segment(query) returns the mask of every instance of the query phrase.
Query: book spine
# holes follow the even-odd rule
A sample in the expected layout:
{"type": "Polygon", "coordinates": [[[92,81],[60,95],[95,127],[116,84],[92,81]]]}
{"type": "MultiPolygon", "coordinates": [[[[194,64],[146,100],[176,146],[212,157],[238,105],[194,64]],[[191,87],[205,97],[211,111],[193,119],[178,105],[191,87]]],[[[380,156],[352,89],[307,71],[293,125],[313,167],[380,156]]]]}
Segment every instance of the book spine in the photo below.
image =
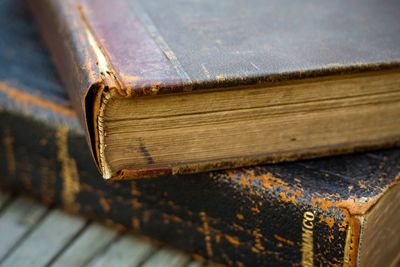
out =
{"type": "MultiPolygon", "coordinates": [[[[144,235],[186,251],[197,257],[217,263],[241,266],[267,265],[276,266],[332,266],[355,265],[352,246],[357,243],[358,234],[351,217],[346,210],[326,203],[321,199],[313,197],[318,188],[302,188],[300,181],[293,177],[288,177],[291,182],[279,177],[279,171],[262,167],[207,173],[187,176],[172,176],[132,181],[106,181],[99,179],[97,171],[92,163],[83,132],[67,123],[54,123],[36,119],[30,115],[4,110],[0,112],[0,120],[3,126],[0,130],[0,170],[1,174],[0,185],[5,188],[28,194],[50,205],[60,206],[70,212],[83,215],[120,229],[144,235]]],[[[290,169],[285,168],[289,173],[298,174],[299,168],[290,169]]]]}
{"type": "Polygon", "coordinates": [[[82,6],[76,1],[67,0],[63,1],[51,0],[44,0],[40,1],[28,1],[30,8],[39,27],[43,39],[51,53],[53,62],[68,93],[86,133],[87,141],[91,146],[91,152],[97,166],[100,169],[98,158],[97,133],[97,118],[94,110],[94,101],[100,101],[102,92],[107,84],[111,85],[114,81],[107,70],[101,68],[102,60],[99,59],[95,49],[88,36],[90,30],[85,20],[82,16],[82,6]]]}
{"type": "MultiPolygon", "coordinates": [[[[63,1],[51,0],[42,1],[28,1],[44,40],[48,47],[61,78],[70,96],[84,126],[95,162],[104,178],[127,179],[147,176],[149,177],[172,173],[173,169],[169,166],[164,167],[137,169],[132,170],[127,169],[113,175],[104,156],[105,145],[103,144],[104,134],[102,123],[102,108],[107,98],[107,92],[115,90],[121,95],[126,96],[132,94],[131,89],[126,89],[119,74],[114,69],[108,57],[106,49],[100,45],[101,36],[97,36],[93,27],[98,25],[91,25],[88,18],[106,14],[107,18],[111,13],[118,14],[118,11],[128,10],[129,6],[121,0],[110,5],[106,2],[92,2],[67,0],[63,1]],[[99,6],[100,14],[91,14],[90,9],[99,6]],[[106,3],[106,8],[100,7],[106,3]]],[[[138,20],[131,16],[127,16],[124,21],[129,21],[125,28],[134,29],[140,38],[134,38],[144,43],[127,42],[127,47],[140,51],[134,58],[140,57],[139,62],[149,61],[148,67],[158,66],[156,74],[151,68],[150,71],[157,77],[162,77],[169,81],[174,81],[174,86],[181,87],[181,78],[164,54],[157,46],[148,32],[138,20]]],[[[161,82],[154,82],[147,91],[161,86],[161,82]]],[[[140,72],[146,67],[141,64],[133,64],[135,72],[140,66],[140,72]]],[[[143,88],[139,83],[134,87],[143,88]]],[[[135,91],[143,92],[143,89],[136,89],[135,91]]]]}
{"type": "Polygon", "coordinates": [[[85,104],[83,101],[90,87],[102,81],[95,53],[87,38],[83,20],[79,15],[79,4],[75,1],[68,0],[64,1],[50,0],[44,0],[40,1],[28,1],[29,6],[40,29],[40,32],[52,56],[53,61],[61,79],[67,89],[74,106],[81,116],[82,121],[86,121],[85,104]]]}

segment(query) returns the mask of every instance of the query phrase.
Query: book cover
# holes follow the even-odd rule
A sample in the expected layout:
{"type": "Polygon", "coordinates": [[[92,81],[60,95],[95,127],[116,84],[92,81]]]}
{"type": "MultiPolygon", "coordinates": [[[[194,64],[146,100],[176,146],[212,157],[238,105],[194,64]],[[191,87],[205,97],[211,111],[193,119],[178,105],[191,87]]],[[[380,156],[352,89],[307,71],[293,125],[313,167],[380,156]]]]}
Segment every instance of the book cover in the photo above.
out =
{"type": "Polygon", "coordinates": [[[147,236],[188,252],[197,257],[216,263],[240,266],[357,266],[388,266],[396,263],[400,243],[398,219],[399,197],[400,149],[393,149],[313,160],[211,172],[181,176],[168,176],[130,181],[106,181],[98,178],[98,174],[92,162],[85,135],[61,85],[57,79],[49,58],[38,38],[37,31],[22,1],[3,1],[0,13],[0,55],[0,158],[0,187],[28,194],[50,205],[57,205],[67,210],[99,221],[120,229],[147,236]]]}
{"type": "Polygon", "coordinates": [[[307,3],[292,1],[191,1],[183,4],[179,1],[156,1],[124,0],[112,1],[70,0],[66,1],[45,0],[29,2],[60,74],[82,121],[96,162],[103,177],[116,179],[184,173],[322,156],[388,146],[399,143],[400,64],[399,5],[397,1],[344,1],[312,1],[307,3]]]}

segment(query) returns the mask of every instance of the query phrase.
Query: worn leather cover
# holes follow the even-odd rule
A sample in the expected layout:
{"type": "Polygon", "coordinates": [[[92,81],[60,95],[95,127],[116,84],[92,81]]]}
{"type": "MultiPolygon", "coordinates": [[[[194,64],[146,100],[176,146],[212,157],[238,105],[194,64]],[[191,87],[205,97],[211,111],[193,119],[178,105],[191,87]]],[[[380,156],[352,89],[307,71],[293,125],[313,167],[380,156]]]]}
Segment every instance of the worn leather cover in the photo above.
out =
{"type": "MultiPolygon", "coordinates": [[[[126,230],[147,236],[188,252],[197,257],[223,264],[239,266],[308,266],[312,263],[316,266],[354,266],[356,262],[360,226],[358,218],[363,216],[391,188],[397,186],[400,170],[400,149],[394,149],[321,159],[197,174],[182,177],[170,176],[132,181],[106,181],[99,179],[86,142],[84,133],[53,70],[49,57],[39,41],[36,30],[22,0],[5,0],[0,11],[0,97],[0,187],[28,194],[48,204],[60,206],[71,212],[80,214],[95,219],[122,230],[126,230]],[[304,226],[309,226],[313,222],[311,239],[304,226]]],[[[388,238],[400,238],[396,235],[388,238]]]]}
{"type": "MultiPolygon", "coordinates": [[[[271,85],[288,80],[298,80],[312,77],[347,74],[355,72],[399,68],[400,61],[400,2],[396,0],[355,0],[350,2],[345,0],[327,1],[258,0],[254,1],[236,0],[232,1],[192,0],[183,2],[176,0],[118,0],[114,1],[100,0],[31,0],[31,5],[45,39],[51,51],[61,77],[75,102],[88,133],[96,161],[99,165],[99,135],[96,122],[102,93],[107,87],[116,89],[121,96],[133,97],[220,88],[233,88],[239,86],[271,85]]],[[[324,154],[334,154],[351,148],[332,148],[324,154]]],[[[135,175],[135,170],[125,170],[121,173],[135,175]]],[[[246,164],[245,159],[230,165],[246,164]]]]}

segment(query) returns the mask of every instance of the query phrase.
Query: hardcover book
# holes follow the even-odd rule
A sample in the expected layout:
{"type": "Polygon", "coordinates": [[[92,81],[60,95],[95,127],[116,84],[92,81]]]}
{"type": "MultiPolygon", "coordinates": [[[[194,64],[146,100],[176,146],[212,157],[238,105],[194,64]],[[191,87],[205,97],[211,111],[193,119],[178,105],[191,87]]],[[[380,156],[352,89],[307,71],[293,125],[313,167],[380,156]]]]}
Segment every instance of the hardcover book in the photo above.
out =
{"type": "Polygon", "coordinates": [[[348,1],[302,1],[280,0],[234,1],[194,0],[183,2],[176,0],[160,1],[150,0],[31,0],[31,6],[60,74],[83,123],[96,162],[104,178],[130,178],[194,172],[330,155],[398,144],[400,140],[400,2],[392,0],[348,1]]]}
{"type": "Polygon", "coordinates": [[[28,194],[50,205],[60,206],[71,212],[80,214],[118,228],[147,236],[188,252],[196,257],[215,263],[237,266],[388,266],[397,266],[400,247],[399,222],[400,188],[399,184],[400,162],[400,148],[319,159],[179,176],[170,175],[151,179],[116,181],[106,181],[98,178],[99,174],[91,161],[91,153],[87,146],[85,134],[55,74],[49,58],[38,39],[36,29],[26,11],[23,0],[4,0],[0,10],[0,107],[0,187],[28,194]]]}

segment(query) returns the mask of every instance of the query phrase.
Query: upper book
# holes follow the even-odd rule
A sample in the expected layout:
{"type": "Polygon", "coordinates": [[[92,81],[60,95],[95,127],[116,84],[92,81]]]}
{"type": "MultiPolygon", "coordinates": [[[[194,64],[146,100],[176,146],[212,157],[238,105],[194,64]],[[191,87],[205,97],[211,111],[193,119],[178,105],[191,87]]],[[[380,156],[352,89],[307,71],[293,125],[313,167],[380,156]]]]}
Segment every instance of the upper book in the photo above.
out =
{"type": "Polygon", "coordinates": [[[104,178],[132,178],[174,173],[184,173],[335,154],[400,144],[400,2],[396,0],[310,1],[275,0],[240,1],[221,0],[161,1],[139,0],[31,0],[30,4],[59,72],[84,123],[95,160],[104,178]]]}

